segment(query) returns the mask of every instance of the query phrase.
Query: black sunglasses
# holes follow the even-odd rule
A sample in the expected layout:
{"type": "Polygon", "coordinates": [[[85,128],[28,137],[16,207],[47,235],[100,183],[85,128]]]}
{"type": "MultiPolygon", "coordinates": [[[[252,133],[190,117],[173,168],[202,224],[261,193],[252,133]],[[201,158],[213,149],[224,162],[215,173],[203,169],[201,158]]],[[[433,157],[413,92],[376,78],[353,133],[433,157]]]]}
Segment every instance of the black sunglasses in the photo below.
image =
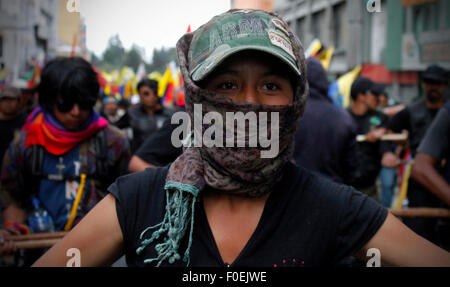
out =
{"type": "Polygon", "coordinates": [[[68,99],[63,99],[60,97],[58,97],[56,104],[57,109],[62,113],[66,113],[72,110],[75,104],[79,104],[78,105],[81,110],[89,111],[90,110],[94,107],[96,101],[92,99],[88,99],[81,101],[72,98],[68,99]]]}

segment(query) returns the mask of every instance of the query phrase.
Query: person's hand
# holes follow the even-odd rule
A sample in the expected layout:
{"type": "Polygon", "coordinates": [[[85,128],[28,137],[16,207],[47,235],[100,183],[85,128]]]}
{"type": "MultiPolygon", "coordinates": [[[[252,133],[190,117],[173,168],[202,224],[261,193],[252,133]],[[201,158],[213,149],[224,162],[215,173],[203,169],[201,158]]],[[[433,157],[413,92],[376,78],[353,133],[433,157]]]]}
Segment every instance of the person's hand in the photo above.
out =
{"type": "Polygon", "coordinates": [[[377,129],[372,131],[367,134],[366,135],[366,141],[370,142],[374,142],[379,141],[382,137],[382,136],[386,134],[386,129],[384,128],[379,128],[377,129]]]}
{"type": "Polygon", "coordinates": [[[400,163],[400,161],[397,155],[392,152],[386,152],[383,156],[382,161],[381,163],[383,167],[393,168],[397,167],[400,163]]]}
{"type": "Polygon", "coordinates": [[[0,229],[0,256],[4,256],[13,254],[17,251],[17,247],[16,246],[12,241],[8,241],[7,242],[6,237],[10,235],[18,235],[18,232],[14,230],[8,229],[0,229]]]}

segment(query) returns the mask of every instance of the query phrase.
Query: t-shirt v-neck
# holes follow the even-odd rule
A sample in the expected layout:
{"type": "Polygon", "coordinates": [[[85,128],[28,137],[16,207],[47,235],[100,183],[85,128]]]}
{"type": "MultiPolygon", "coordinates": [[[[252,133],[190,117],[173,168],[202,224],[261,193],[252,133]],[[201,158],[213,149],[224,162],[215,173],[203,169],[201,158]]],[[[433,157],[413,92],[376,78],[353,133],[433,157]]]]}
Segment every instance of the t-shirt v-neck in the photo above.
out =
{"type": "MultiPolygon", "coordinates": [[[[338,184],[289,163],[284,170],[284,174],[266,201],[262,214],[255,230],[232,264],[236,267],[255,267],[312,266],[333,265],[358,251],[369,241],[382,225],[387,215],[387,210],[370,198],[348,186],[338,184]]],[[[141,254],[135,254],[143,239],[150,238],[153,230],[149,230],[141,239],[141,234],[147,227],[156,225],[163,220],[165,212],[165,196],[164,185],[169,167],[164,168],[148,169],[143,172],[120,177],[108,190],[116,197],[116,209],[123,236],[126,256],[128,266],[155,266],[157,262],[145,264],[143,260],[157,257],[155,245],[162,242],[163,237],[147,246],[141,254]]],[[[225,266],[216,243],[202,203],[199,198],[195,208],[193,237],[190,252],[190,267],[221,267],[225,266]]],[[[181,242],[178,252],[183,257],[187,245],[189,229],[181,242]]],[[[186,266],[185,262],[179,260],[171,264],[165,261],[160,266],[186,266]]]]}
{"type": "Polygon", "coordinates": [[[211,227],[209,223],[208,218],[204,205],[203,198],[200,198],[199,206],[198,210],[200,214],[199,213],[200,224],[205,227],[206,232],[204,233],[205,237],[204,240],[208,242],[207,247],[211,247],[211,252],[215,254],[220,260],[222,265],[228,267],[234,267],[235,264],[239,262],[240,257],[245,256],[246,249],[251,247],[252,242],[254,241],[254,237],[257,237],[260,229],[264,228],[267,210],[271,204],[273,193],[271,193],[267,198],[264,204],[263,210],[254,231],[250,236],[247,242],[246,242],[233,262],[225,262],[222,257],[211,227]]]}

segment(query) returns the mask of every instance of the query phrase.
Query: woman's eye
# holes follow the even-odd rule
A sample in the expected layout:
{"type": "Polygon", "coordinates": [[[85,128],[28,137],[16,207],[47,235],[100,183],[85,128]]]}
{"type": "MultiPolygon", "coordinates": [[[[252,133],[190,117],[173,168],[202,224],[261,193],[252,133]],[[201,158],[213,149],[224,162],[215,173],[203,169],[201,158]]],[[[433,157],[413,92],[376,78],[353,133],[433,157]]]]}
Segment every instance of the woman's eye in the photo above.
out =
{"type": "Polygon", "coordinates": [[[218,86],[219,89],[227,90],[232,89],[236,87],[232,82],[222,82],[224,83],[220,83],[218,86]]]}
{"type": "Polygon", "coordinates": [[[267,83],[262,87],[267,90],[274,91],[278,89],[279,89],[278,85],[277,85],[273,83],[267,83]]]}

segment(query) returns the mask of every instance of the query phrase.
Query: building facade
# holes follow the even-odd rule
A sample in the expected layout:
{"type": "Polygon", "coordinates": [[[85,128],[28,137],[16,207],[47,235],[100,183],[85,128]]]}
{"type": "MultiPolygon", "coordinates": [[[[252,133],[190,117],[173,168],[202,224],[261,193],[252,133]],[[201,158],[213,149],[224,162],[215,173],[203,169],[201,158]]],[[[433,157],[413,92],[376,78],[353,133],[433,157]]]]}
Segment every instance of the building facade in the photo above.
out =
{"type": "Polygon", "coordinates": [[[71,5],[75,5],[75,2],[72,4],[66,0],[58,0],[59,3],[58,8],[58,17],[57,34],[58,44],[56,54],[64,56],[69,56],[74,53],[77,55],[87,56],[86,43],[86,27],[82,18],[77,10],[80,7],[70,6],[71,5]]]}
{"type": "Polygon", "coordinates": [[[15,82],[25,74],[37,62],[43,60],[48,53],[55,50],[56,46],[56,35],[57,23],[55,15],[57,15],[57,0],[20,0],[16,1],[0,0],[0,61],[7,70],[7,82],[15,82]]]}
{"type": "Polygon", "coordinates": [[[358,65],[362,66],[361,74],[381,83],[387,84],[389,94],[398,102],[408,103],[421,96],[421,90],[419,82],[421,71],[431,64],[437,64],[450,70],[450,1],[440,0],[274,0],[274,10],[284,18],[306,47],[315,39],[319,39],[326,47],[333,46],[335,51],[328,71],[331,77],[335,78],[353,69],[358,65]]]}
{"type": "Polygon", "coordinates": [[[0,62],[1,66],[6,68],[7,74],[6,82],[11,83],[21,88],[25,88],[27,84],[22,79],[27,77],[36,65],[42,65],[46,59],[60,55],[65,56],[71,55],[73,51],[78,55],[86,56],[87,52],[85,42],[86,28],[82,20],[79,12],[69,12],[67,0],[0,0],[0,62]]]}

